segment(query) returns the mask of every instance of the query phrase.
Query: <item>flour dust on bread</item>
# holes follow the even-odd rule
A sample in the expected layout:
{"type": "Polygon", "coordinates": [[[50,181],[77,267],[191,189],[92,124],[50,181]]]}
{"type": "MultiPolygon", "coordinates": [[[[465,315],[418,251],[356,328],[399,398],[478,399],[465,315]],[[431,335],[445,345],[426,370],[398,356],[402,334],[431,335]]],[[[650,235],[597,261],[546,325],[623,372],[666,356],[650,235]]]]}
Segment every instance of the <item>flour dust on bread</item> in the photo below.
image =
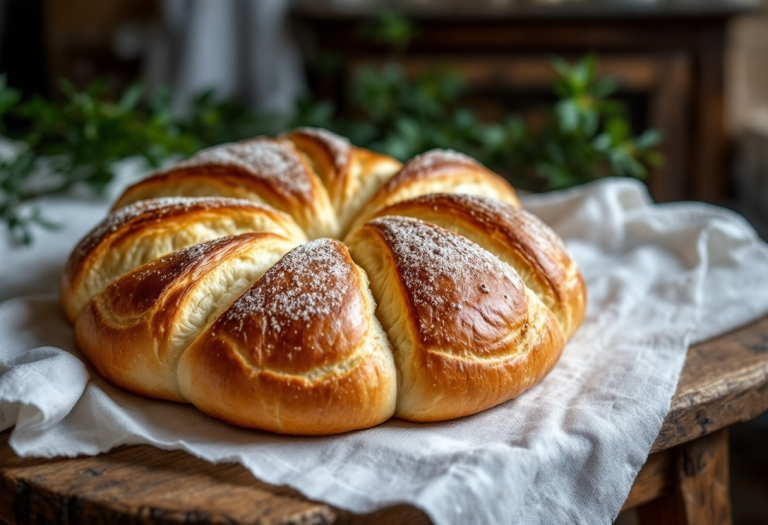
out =
{"type": "Polygon", "coordinates": [[[396,416],[415,421],[438,421],[472,414],[508,400],[540,381],[558,360],[563,347],[563,335],[553,315],[527,287],[512,268],[473,242],[438,226],[414,218],[385,216],[371,221],[354,232],[347,241],[354,259],[368,273],[378,307],[377,314],[392,341],[395,361],[401,374],[396,416]]]}
{"type": "Polygon", "coordinates": [[[122,275],[155,259],[190,246],[221,237],[249,232],[269,232],[281,235],[297,243],[306,242],[306,235],[290,216],[272,208],[242,199],[216,198],[187,198],[171,197],[143,201],[121,208],[108,216],[81,240],[70,255],[62,280],[61,293],[65,313],[70,322],[75,322],[83,307],[110,283],[122,275]]]}
{"type": "Polygon", "coordinates": [[[286,434],[321,435],[367,428],[394,416],[414,421],[439,421],[472,414],[513,398],[540,381],[557,362],[566,341],[582,322],[587,294],[578,269],[553,231],[520,207],[513,188],[500,177],[464,154],[436,149],[406,163],[354,146],[346,139],[322,129],[299,128],[274,139],[261,137],[205,150],[128,188],[105,219],[74,248],[62,278],[62,301],[66,315],[75,325],[78,344],[99,373],[115,384],[136,393],[165,400],[191,403],[207,414],[238,426],[286,434]]]}
{"type": "Polygon", "coordinates": [[[354,221],[351,229],[360,226],[381,209],[392,204],[426,194],[441,193],[479,195],[488,197],[518,207],[520,203],[514,190],[505,180],[466,155],[450,150],[431,150],[415,157],[404,165],[402,169],[379,189],[365,205],[362,211],[354,221]]]}
{"type": "Polygon", "coordinates": [[[397,376],[387,338],[374,314],[375,306],[365,274],[354,264],[345,246],[337,240],[319,239],[299,247],[288,253],[218,318],[182,357],[178,375],[183,396],[206,413],[237,425],[291,434],[328,434],[373,426],[391,418],[395,408],[397,376]]]}
{"type": "Polygon", "coordinates": [[[434,193],[403,201],[380,210],[374,216],[403,216],[421,219],[457,233],[481,246],[514,268],[523,280],[555,315],[566,337],[570,337],[581,324],[585,315],[586,299],[586,287],[576,264],[555,232],[534,215],[520,208],[489,198],[475,195],[434,193]]]}
{"type": "Polygon", "coordinates": [[[192,246],[152,261],[124,275],[112,283],[89,304],[77,320],[76,333],[81,349],[102,375],[123,388],[157,398],[183,402],[184,398],[179,393],[176,370],[180,357],[203,330],[285,254],[296,245],[293,241],[272,233],[245,233],[240,235],[224,237],[192,246]]]}

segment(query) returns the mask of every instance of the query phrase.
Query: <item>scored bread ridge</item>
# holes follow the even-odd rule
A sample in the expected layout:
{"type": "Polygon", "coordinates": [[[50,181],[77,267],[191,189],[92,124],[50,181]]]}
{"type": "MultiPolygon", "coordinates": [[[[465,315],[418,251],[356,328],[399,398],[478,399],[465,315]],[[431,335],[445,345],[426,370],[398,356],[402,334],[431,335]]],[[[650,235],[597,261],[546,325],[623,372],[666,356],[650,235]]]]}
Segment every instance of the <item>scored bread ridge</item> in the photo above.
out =
{"type": "Polygon", "coordinates": [[[80,312],[92,298],[118,277],[152,260],[187,247],[220,237],[249,232],[268,232],[277,234],[292,240],[297,244],[306,241],[306,236],[290,216],[268,207],[247,200],[220,198],[180,198],[176,197],[141,201],[120,209],[107,217],[88,234],[73,251],[66,265],[61,285],[62,301],[67,318],[74,324],[80,312]]]}
{"type": "Polygon", "coordinates": [[[88,304],[76,323],[76,338],[82,351],[100,373],[114,383],[126,389],[146,396],[175,401],[185,401],[178,389],[176,370],[179,358],[200,332],[285,254],[297,245],[293,241],[272,233],[248,233],[214,240],[192,246],[148,263],[116,280],[88,304]]]}
{"type": "Polygon", "coordinates": [[[383,185],[369,200],[353,222],[349,232],[368,221],[381,208],[425,194],[438,193],[464,194],[485,196],[520,208],[520,203],[512,186],[500,176],[489,170],[470,157],[451,150],[434,149],[416,157],[406,163],[400,171],[383,185]]]}
{"type": "Polygon", "coordinates": [[[386,335],[374,314],[375,305],[365,274],[355,265],[343,243],[329,239],[320,239],[298,247],[287,254],[208,327],[184,354],[179,362],[178,379],[182,395],[205,413],[236,425],[280,433],[313,435],[337,433],[377,425],[392,416],[396,404],[397,375],[386,335]]]}
{"type": "Polygon", "coordinates": [[[378,211],[374,217],[390,215],[414,217],[434,224],[459,234],[489,251],[514,268],[526,284],[555,315],[567,339],[578,329],[584,318],[586,307],[586,287],[577,265],[567,252],[559,236],[536,216],[524,210],[489,198],[471,195],[441,194],[429,194],[397,203],[378,211]]]}
{"type": "Polygon", "coordinates": [[[337,215],[342,233],[346,231],[349,224],[375,192],[402,167],[401,163],[391,157],[353,146],[348,139],[322,129],[302,127],[288,132],[282,136],[291,141],[301,153],[305,155],[315,172],[326,187],[337,215]]]}
{"type": "Polygon", "coordinates": [[[554,316],[524,284],[512,268],[473,242],[438,226],[413,218],[387,216],[372,220],[353,232],[347,240],[353,259],[367,272],[377,307],[376,314],[389,337],[400,376],[396,416],[413,421],[435,421],[455,418],[475,413],[511,399],[540,381],[558,361],[564,345],[564,337],[554,316]]]}
{"type": "Polygon", "coordinates": [[[171,196],[213,196],[241,198],[265,204],[289,214],[304,230],[310,238],[325,236],[337,236],[339,232],[338,222],[326,189],[306,160],[289,140],[259,137],[239,142],[205,149],[188,159],[157,173],[129,187],[117,201],[113,209],[144,199],[171,196]]]}

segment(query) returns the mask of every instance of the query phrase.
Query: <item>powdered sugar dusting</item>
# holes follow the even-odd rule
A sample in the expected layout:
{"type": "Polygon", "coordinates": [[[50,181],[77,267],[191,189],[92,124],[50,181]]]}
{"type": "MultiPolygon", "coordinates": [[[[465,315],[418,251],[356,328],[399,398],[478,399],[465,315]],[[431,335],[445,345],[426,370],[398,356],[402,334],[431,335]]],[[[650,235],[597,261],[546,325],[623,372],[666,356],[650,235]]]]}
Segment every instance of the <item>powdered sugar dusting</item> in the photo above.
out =
{"type": "Polygon", "coordinates": [[[447,348],[461,348],[465,351],[476,352],[492,351],[494,341],[504,337],[510,327],[522,321],[526,312],[524,285],[514,270],[480,247],[461,236],[424,221],[407,217],[387,216],[369,221],[366,226],[375,228],[383,237],[392,252],[396,268],[415,314],[416,327],[424,344],[447,348]]]}
{"type": "Polygon", "coordinates": [[[260,279],[257,283],[235,302],[225,315],[227,324],[232,323],[240,332],[248,320],[255,317],[263,318],[267,324],[267,331],[277,335],[285,333],[293,327],[337,316],[355,280],[352,276],[352,267],[339,242],[329,239],[318,239],[296,248],[287,254],[260,279]]]}
{"type": "Polygon", "coordinates": [[[370,224],[382,233],[394,254],[404,284],[412,292],[415,302],[436,306],[445,306],[446,296],[444,286],[446,281],[457,282],[470,280],[483,273],[507,273],[510,280],[515,281],[519,278],[494,256],[479,246],[458,235],[418,219],[394,216],[388,216],[372,220],[370,224]]]}
{"type": "Polygon", "coordinates": [[[477,162],[469,156],[453,150],[447,149],[434,149],[416,156],[404,165],[403,172],[416,172],[433,169],[434,167],[445,164],[458,164],[470,166],[480,166],[477,162]]]}
{"type": "Polygon", "coordinates": [[[418,197],[413,200],[433,207],[436,211],[444,204],[460,206],[475,219],[488,225],[494,229],[501,229],[513,237],[518,238],[522,235],[528,238],[528,242],[541,247],[543,253],[553,251],[565,253],[565,247],[561,238],[538,217],[524,210],[494,199],[481,196],[462,194],[429,194],[418,197]]]}
{"type": "Polygon", "coordinates": [[[335,168],[337,172],[342,172],[348,165],[352,147],[350,141],[346,138],[324,129],[307,127],[303,127],[295,130],[297,132],[317,139],[323,142],[332,155],[335,168]]]}
{"type": "Polygon", "coordinates": [[[243,170],[254,176],[265,180],[279,193],[285,193],[310,199],[313,191],[313,185],[311,177],[292,144],[288,141],[264,138],[257,138],[241,142],[219,146],[203,150],[189,159],[174,166],[171,170],[182,168],[195,168],[209,166],[231,167],[243,170]]]}
{"type": "Polygon", "coordinates": [[[415,157],[406,163],[398,173],[391,178],[389,180],[380,191],[379,194],[386,195],[402,183],[409,180],[428,177],[433,173],[439,173],[438,168],[445,166],[463,166],[476,169],[481,167],[475,160],[468,156],[452,150],[434,149],[415,157]]]}

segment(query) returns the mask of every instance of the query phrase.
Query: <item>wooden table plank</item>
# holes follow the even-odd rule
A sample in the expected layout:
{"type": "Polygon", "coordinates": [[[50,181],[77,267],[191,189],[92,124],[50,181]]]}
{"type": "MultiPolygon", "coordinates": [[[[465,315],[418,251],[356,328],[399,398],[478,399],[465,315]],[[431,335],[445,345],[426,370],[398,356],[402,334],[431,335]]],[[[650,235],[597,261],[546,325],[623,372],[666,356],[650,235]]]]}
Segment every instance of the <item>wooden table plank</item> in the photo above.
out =
{"type": "Polygon", "coordinates": [[[768,316],[738,330],[690,348],[670,410],[651,452],[657,452],[708,434],[735,423],[750,420],[768,410],[768,316]]]}
{"type": "Polygon", "coordinates": [[[81,524],[156,524],[171,525],[212,523],[276,525],[291,524],[335,524],[350,525],[388,523],[428,524],[429,520],[424,513],[412,507],[403,505],[366,515],[358,515],[309,500],[293,489],[266,484],[254,478],[252,474],[239,464],[211,464],[181,451],[163,451],[150,446],[121,447],[102,455],[49,459],[23,459],[16,456],[8,444],[9,432],[0,433],[0,520],[12,524],[76,523],[81,524]]]}
{"type": "Polygon", "coordinates": [[[148,446],[123,447],[95,457],[61,458],[51,460],[19,459],[7,444],[9,433],[1,436],[0,461],[2,472],[0,479],[0,519],[10,523],[53,523],[65,516],[71,523],[185,523],[192,521],[203,523],[231,522],[236,523],[332,523],[335,516],[330,507],[308,501],[292,489],[267,485],[257,480],[241,465],[213,465],[180,451],[164,451],[148,446]]]}
{"type": "MultiPolygon", "coordinates": [[[[180,451],[163,451],[147,446],[122,447],[96,457],[62,458],[47,460],[17,458],[8,445],[9,431],[0,434],[0,520],[13,524],[60,522],[94,524],[185,524],[189,523],[268,524],[335,524],[390,523],[426,524],[430,521],[421,511],[404,505],[361,516],[308,500],[293,489],[268,485],[257,480],[241,465],[212,465],[180,451]]],[[[747,420],[768,409],[768,321],[768,317],[732,333],[691,348],[669,414],[653,450],[660,451],[694,439],[739,421],[747,420]]],[[[663,476],[670,468],[670,459],[662,452],[650,459],[638,478],[625,508],[646,502],[670,489],[663,476]]]]}

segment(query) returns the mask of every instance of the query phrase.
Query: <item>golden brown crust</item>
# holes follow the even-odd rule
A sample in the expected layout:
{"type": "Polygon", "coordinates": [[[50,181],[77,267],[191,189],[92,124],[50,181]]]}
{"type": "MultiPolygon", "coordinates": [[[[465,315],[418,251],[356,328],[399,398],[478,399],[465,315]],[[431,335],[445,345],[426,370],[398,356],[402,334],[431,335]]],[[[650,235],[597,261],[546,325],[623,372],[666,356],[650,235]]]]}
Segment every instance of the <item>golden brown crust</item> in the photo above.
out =
{"type": "Polygon", "coordinates": [[[383,207],[424,194],[435,193],[458,193],[488,196],[519,208],[520,204],[514,189],[504,179],[489,170],[470,157],[450,150],[431,150],[407,162],[402,169],[377,191],[355,219],[351,230],[365,222],[383,207]]]}
{"type": "Polygon", "coordinates": [[[437,226],[416,219],[388,216],[370,221],[353,233],[348,240],[353,257],[369,274],[374,295],[379,305],[377,312],[394,345],[395,359],[401,374],[397,416],[414,421],[433,421],[459,417],[480,411],[512,398],[540,380],[558,360],[564,344],[563,336],[551,312],[528,290],[514,271],[482,248],[460,236],[437,226]]]}
{"type": "Polygon", "coordinates": [[[299,128],[284,135],[284,138],[292,142],[296,148],[307,156],[315,172],[323,183],[338,213],[339,209],[339,204],[344,194],[344,189],[350,176],[350,167],[353,148],[349,140],[326,130],[311,128],[299,128]]]}
{"type": "Polygon", "coordinates": [[[395,159],[353,146],[345,139],[324,130],[301,128],[278,139],[259,138],[207,150],[128,189],[116,206],[117,210],[83,240],[70,257],[62,282],[62,300],[84,354],[105,377],[126,389],[157,398],[190,402],[206,413],[239,426],[290,434],[329,434],[370,427],[395,415],[414,421],[438,421],[472,414],[510,399],[540,381],[557,362],[568,337],[583,319],[586,293],[581,275],[556,235],[536,218],[521,210],[513,189],[502,179],[468,157],[451,151],[431,151],[401,166],[395,159]],[[376,214],[348,237],[349,250],[339,241],[321,239],[290,249],[319,235],[336,235],[376,214]],[[244,198],[166,198],[142,202],[140,198],[168,196],[234,196],[244,198]]]}
{"type": "Polygon", "coordinates": [[[141,201],[110,214],[85,237],[73,251],[66,265],[62,280],[62,300],[67,318],[74,323],[83,307],[112,281],[125,273],[154,259],[183,248],[219,237],[247,232],[272,232],[293,240],[297,243],[305,241],[306,237],[290,217],[278,211],[256,203],[237,199],[209,198],[168,198],[141,201]]]}
{"type": "Polygon", "coordinates": [[[453,355],[445,355],[434,351],[417,353],[412,366],[417,372],[418,381],[409,397],[419,399],[424,406],[399,405],[395,415],[404,419],[421,422],[436,422],[471,415],[513,399],[540,382],[558,362],[564,347],[564,339],[549,309],[542,308],[536,312],[545,318],[541,323],[521,334],[517,340],[510,341],[511,345],[525,346],[525,351],[511,352],[507,360],[487,362],[463,359],[453,355]]]}
{"type": "Polygon", "coordinates": [[[270,233],[249,233],[202,243],[148,263],[118,279],[90,302],[78,319],[76,326],[76,337],[81,350],[100,373],[114,383],[133,392],[153,397],[183,402],[176,381],[176,368],[179,357],[212,316],[221,311],[239,296],[262,272],[295,245],[287,239],[270,233]]]}
{"type": "Polygon", "coordinates": [[[247,291],[202,335],[182,358],[179,370],[179,380],[184,396],[205,412],[238,425],[290,434],[329,434],[375,425],[390,417],[394,409],[396,380],[394,368],[383,334],[379,334],[365,278],[353,263],[344,245],[337,241],[321,239],[302,246],[290,252],[247,291]]]}
{"type": "Polygon", "coordinates": [[[338,225],[326,190],[305,159],[296,149],[290,141],[260,137],[204,150],[189,159],[145,179],[128,188],[118,200],[113,209],[144,199],[169,196],[214,196],[240,198],[264,203],[288,214],[313,238],[323,235],[338,235],[338,225]]]}
{"type": "Polygon", "coordinates": [[[299,128],[283,135],[289,140],[307,157],[312,167],[327,189],[337,214],[342,233],[348,224],[373,194],[403,166],[393,158],[364,149],[355,147],[345,138],[325,130],[314,128],[299,128]]]}
{"type": "Polygon", "coordinates": [[[582,323],[586,308],[586,288],[580,272],[575,262],[569,255],[558,235],[533,214],[519,208],[484,197],[465,195],[443,194],[429,194],[397,203],[376,212],[375,217],[390,215],[414,217],[437,225],[461,235],[478,244],[515,268],[525,282],[553,312],[568,339],[582,323]]]}

